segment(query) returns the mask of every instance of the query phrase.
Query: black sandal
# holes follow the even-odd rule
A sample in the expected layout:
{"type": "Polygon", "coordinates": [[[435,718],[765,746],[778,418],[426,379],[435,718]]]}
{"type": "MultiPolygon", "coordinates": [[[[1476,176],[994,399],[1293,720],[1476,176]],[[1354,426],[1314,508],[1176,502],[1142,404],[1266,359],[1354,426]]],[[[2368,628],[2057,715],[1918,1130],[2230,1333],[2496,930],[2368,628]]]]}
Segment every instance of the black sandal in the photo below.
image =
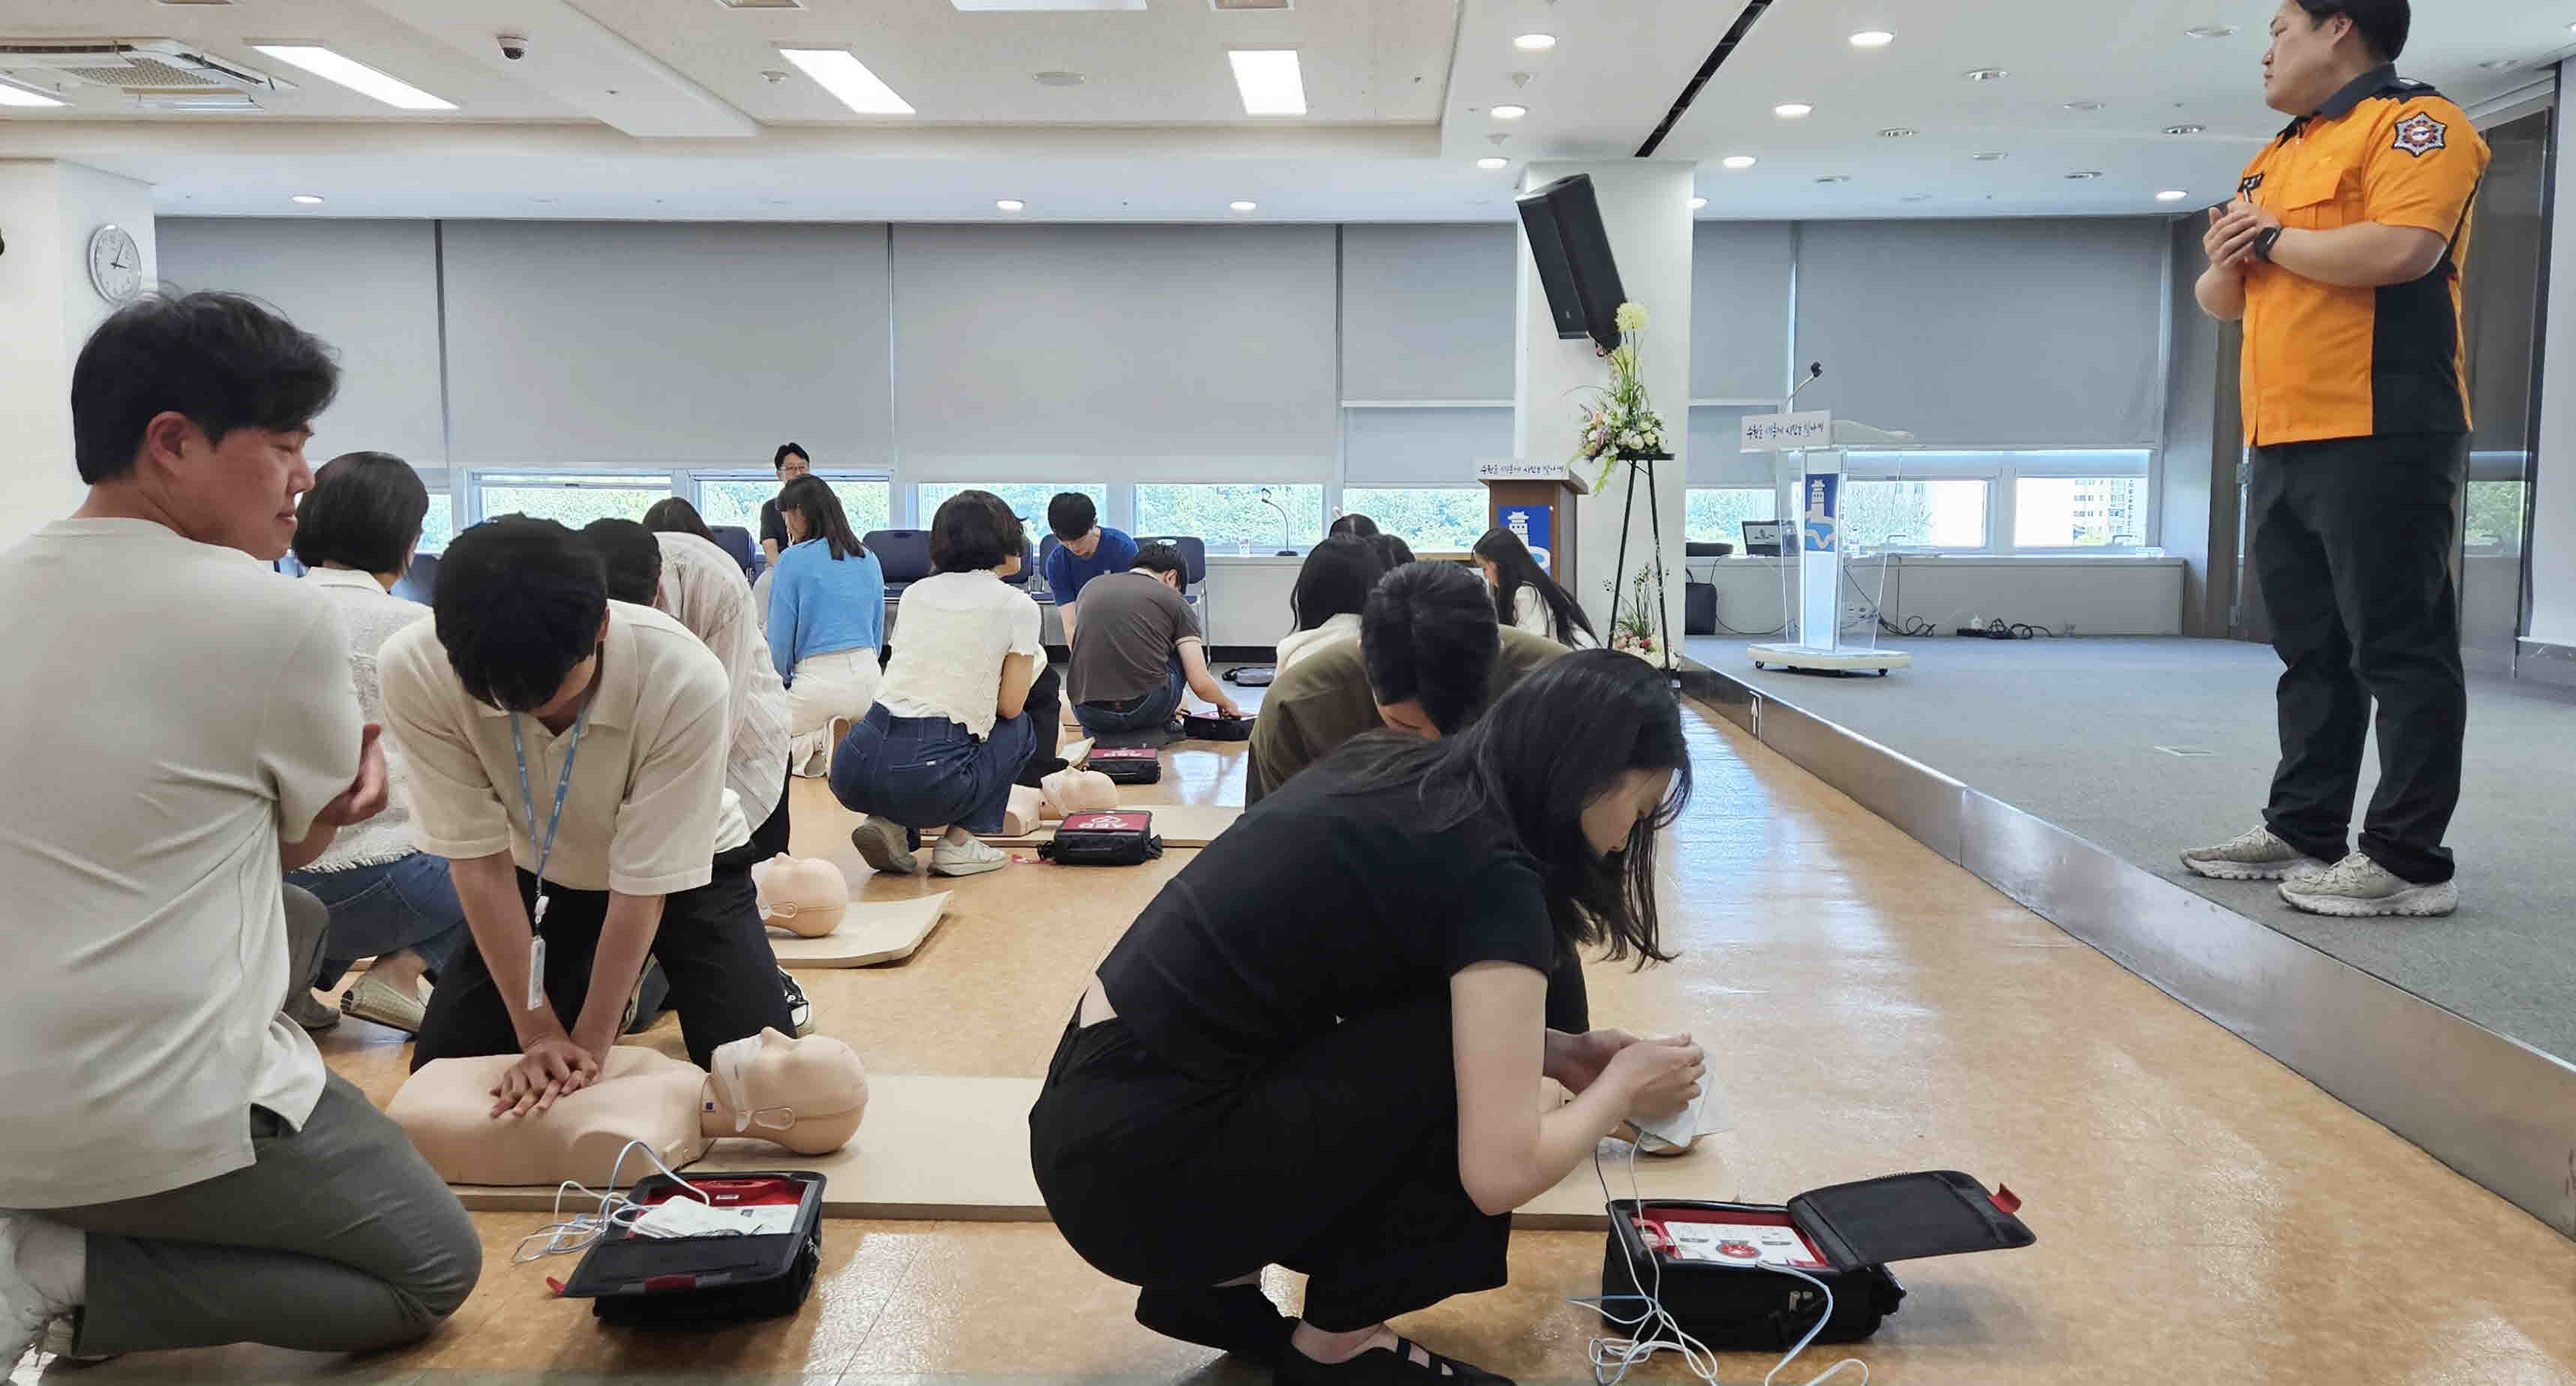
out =
{"type": "Polygon", "coordinates": [[[1276,1373],[1277,1386],[1420,1386],[1433,1382],[1455,1383],[1459,1386],[1514,1386],[1510,1379],[1432,1351],[1408,1339],[1398,1338],[1397,1349],[1373,1348],[1339,1364],[1320,1363],[1292,1349],[1285,1354],[1276,1373]],[[1413,1360],[1417,1350],[1428,1363],[1413,1360]]]}
{"type": "Polygon", "coordinates": [[[1256,1284],[1219,1287],[1146,1286],[1140,1291],[1134,1316],[1139,1324],[1163,1336],[1218,1349],[1264,1364],[1274,1364],[1295,1354],[1288,1345],[1297,1320],[1281,1313],[1256,1284]]]}

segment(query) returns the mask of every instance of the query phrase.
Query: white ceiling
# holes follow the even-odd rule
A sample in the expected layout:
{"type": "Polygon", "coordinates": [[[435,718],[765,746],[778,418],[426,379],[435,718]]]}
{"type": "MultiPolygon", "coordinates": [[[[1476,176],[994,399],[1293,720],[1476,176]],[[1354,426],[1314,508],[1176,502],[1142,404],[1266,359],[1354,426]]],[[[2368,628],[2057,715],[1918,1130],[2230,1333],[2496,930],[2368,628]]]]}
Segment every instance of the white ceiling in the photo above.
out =
{"type": "MultiPolygon", "coordinates": [[[[221,5],[135,0],[0,0],[0,39],[177,37],[296,83],[255,115],[142,114],[111,93],[66,91],[66,111],[0,110],[0,157],[68,157],[150,181],[169,215],[963,220],[996,218],[995,198],[1021,198],[1031,220],[1231,220],[1230,200],[1256,200],[1258,221],[1506,219],[1520,160],[1630,156],[1741,11],[1740,0],[1296,0],[1289,12],[1216,13],[1206,0],[1150,0],[1144,12],[964,13],[947,0],[806,0],[802,10],[729,12],[712,0],[239,0],[221,5]],[[404,115],[259,56],[249,42],[319,41],[458,103],[454,113],[404,115]],[[911,118],[856,118],[800,74],[772,83],[778,44],[849,47],[919,110],[911,118]],[[1223,54],[1244,45],[1299,49],[1311,106],[1307,118],[1244,117],[1223,54]],[[492,36],[507,28],[533,40],[524,62],[502,60],[492,36]],[[1522,54],[1509,40],[1534,30],[1559,36],[1553,52],[1522,54]],[[1049,69],[1084,73],[1079,87],[1038,84],[1049,69]],[[1518,123],[1490,117],[1505,100],[1531,109],[1518,123]],[[1471,161],[1498,152],[1514,166],[1483,173],[1471,161]],[[289,204],[294,192],[326,196],[316,209],[289,204]]],[[[2250,151],[2282,122],[2259,101],[2266,0],[1777,0],[1671,133],[1658,156],[1699,161],[1707,218],[2152,213],[2162,187],[2215,201],[2250,151]],[[1844,36],[1863,27],[1895,31],[1891,48],[1855,51],[1844,36]],[[1776,120],[1770,107],[1794,99],[1818,108],[1802,122],[1776,120]],[[2238,24],[2231,38],[2189,39],[2188,27],[2238,24]],[[2004,80],[1972,84],[1962,72],[2004,67],[2004,80]],[[2209,127],[2188,139],[2158,133],[2182,121],[2209,127]],[[1874,134],[1892,124],[1922,132],[1902,142],[1874,134]],[[1737,153],[1760,161],[1739,173],[1716,162],[1737,153]]],[[[2470,104],[2530,84],[2548,59],[2576,50],[2576,0],[2443,0],[2420,7],[2406,69],[2470,104]]]]}

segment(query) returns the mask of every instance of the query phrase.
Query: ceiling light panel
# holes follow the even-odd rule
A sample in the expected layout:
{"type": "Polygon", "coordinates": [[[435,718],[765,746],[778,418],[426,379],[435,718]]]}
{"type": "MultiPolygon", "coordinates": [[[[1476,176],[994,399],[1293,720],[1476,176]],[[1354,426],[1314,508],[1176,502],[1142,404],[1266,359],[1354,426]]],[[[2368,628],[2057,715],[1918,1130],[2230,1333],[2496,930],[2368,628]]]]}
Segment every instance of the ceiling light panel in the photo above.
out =
{"type": "Polygon", "coordinates": [[[872,72],[855,55],[844,49],[780,48],[780,53],[854,112],[861,115],[915,115],[915,109],[872,72]]]}
{"type": "Polygon", "coordinates": [[[1814,108],[1811,104],[1799,102],[1779,104],[1773,108],[1775,116],[1785,119],[1798,119],[1807,117],[1813,113],[1814,108]]]}
{"type": "Polygon", "coordinates": [[[1526,52],[1543,52],[1552,50],[1556,46],[1557,40],[1553,35],[1541,33],[1528,33],[1517,36],[1513,41],[1516,48],[1526,52]]]}
{"type": "Polygon", "coordinates": [[[1524,106],[1513,104],[1492,106],[1490,113],[1497,120],[1518,120],[1527,116],[1529,110],[1524,106]]]}
{"type": "Polygon", "coordinates": [[[35,108],[68,106],[66,102],[49,95],[5,81],[0,81],[0,106],[35,108]]]}
{"type": "Polygon", "coordinates": [[[1721,162],[1724,167],[1731,170],[1740,170],[1752,168],[1758,162],[1756,156],[1744,155],[1726,156],[1721,162]]]}
{"type": "Polygon", "coordinates": [[[397,109],[420,111],[457,110],[456,105],[324,46],[299,44],[250,44],[254,50],[397,109]]]}
{"type": "Polygon", "coordinates": [[[1497,171],[1507,168],[1510,160],[1497,156],[1487,156],[1476,161],[1476,168],[1487,171],[1497,171]]]}
{"type": "Polygon", "coordinates": [[[1303,116],[1308,110],[1298,52],[1294,50],[1230,50],[1228,56],[1246,114],[1256,116],[1284,115],[1303,116]]]}
{"type": "Polygon", "coordinates": [[[1886,47],[1894,42],[1895,36],[1892,32],[1880,30],[1865,30],[1850,35],[1849,41],[1852,46],[1865,49],[1886,47]]]}

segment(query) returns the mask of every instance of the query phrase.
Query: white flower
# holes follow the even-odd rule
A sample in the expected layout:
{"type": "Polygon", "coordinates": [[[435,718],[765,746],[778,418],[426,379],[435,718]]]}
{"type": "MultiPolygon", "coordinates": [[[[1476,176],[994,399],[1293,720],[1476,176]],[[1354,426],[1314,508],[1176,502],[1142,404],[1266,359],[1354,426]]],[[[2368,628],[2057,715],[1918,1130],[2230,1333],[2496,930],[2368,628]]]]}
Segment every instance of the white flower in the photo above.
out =
{"type": "Polygon", "coordinates": [[[1622,333],[1639,331],[1646,325],[1647,315],[1642,305],[1634,302],[1624,302],[1616,311],[1615,324],[1622,333]]]}

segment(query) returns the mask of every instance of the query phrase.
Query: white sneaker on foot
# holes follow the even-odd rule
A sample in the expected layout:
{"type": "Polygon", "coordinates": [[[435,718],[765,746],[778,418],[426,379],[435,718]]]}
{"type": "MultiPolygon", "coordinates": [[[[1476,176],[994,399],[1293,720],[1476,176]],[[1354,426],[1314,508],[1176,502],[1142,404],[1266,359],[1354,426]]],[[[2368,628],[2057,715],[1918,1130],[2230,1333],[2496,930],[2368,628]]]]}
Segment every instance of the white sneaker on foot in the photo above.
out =
{"type": "Polygon", "coordinates": [[[56,1302],[41,1292],[20,1267],[21,1245],[35,1220],[18,1214],[0,1212],[0,1373],[13,1373],[21,1358],[43,1338],[52,1319],[71,1313],[76,1306],[56,1302]]]}
{"type": "Polygon", "coordinates": [[[1010,861],[1009,854],[971,837],[966,844],[954,844],[943,837],[933,848],[931,874],[949,877],[973,875],[1000,869],[1010,861]]]}
{"type": "Polygon", "coordinates": [[[902,826],[871,815],[850,833],[852,844],[866,863],[875,871],[909,875],[919,867],[914,852],[907,844],[906,831],[902,826]]]}
{"type": "Polygon", "coordinates": [[[2259,826],[2238,837],[2218,845],[2183,852],[2180,859],[2187,869],[2203,877],[2222,880],[2295,880],[2327,871],[2327,862],[2305,855],[2273,834],[2267,827],[2259,826]]]}
{"type": "Polygon", "coordinates": [[[2279,892],[2283,900],[2303,912],[2340,917],[2435,917],[2451,915],[2458,906],[2457,886],[2451,881],[2419,886],[2396,876],[2361,852],[2353,852],[2323,873],[2283,883],[2279,892]]]}

